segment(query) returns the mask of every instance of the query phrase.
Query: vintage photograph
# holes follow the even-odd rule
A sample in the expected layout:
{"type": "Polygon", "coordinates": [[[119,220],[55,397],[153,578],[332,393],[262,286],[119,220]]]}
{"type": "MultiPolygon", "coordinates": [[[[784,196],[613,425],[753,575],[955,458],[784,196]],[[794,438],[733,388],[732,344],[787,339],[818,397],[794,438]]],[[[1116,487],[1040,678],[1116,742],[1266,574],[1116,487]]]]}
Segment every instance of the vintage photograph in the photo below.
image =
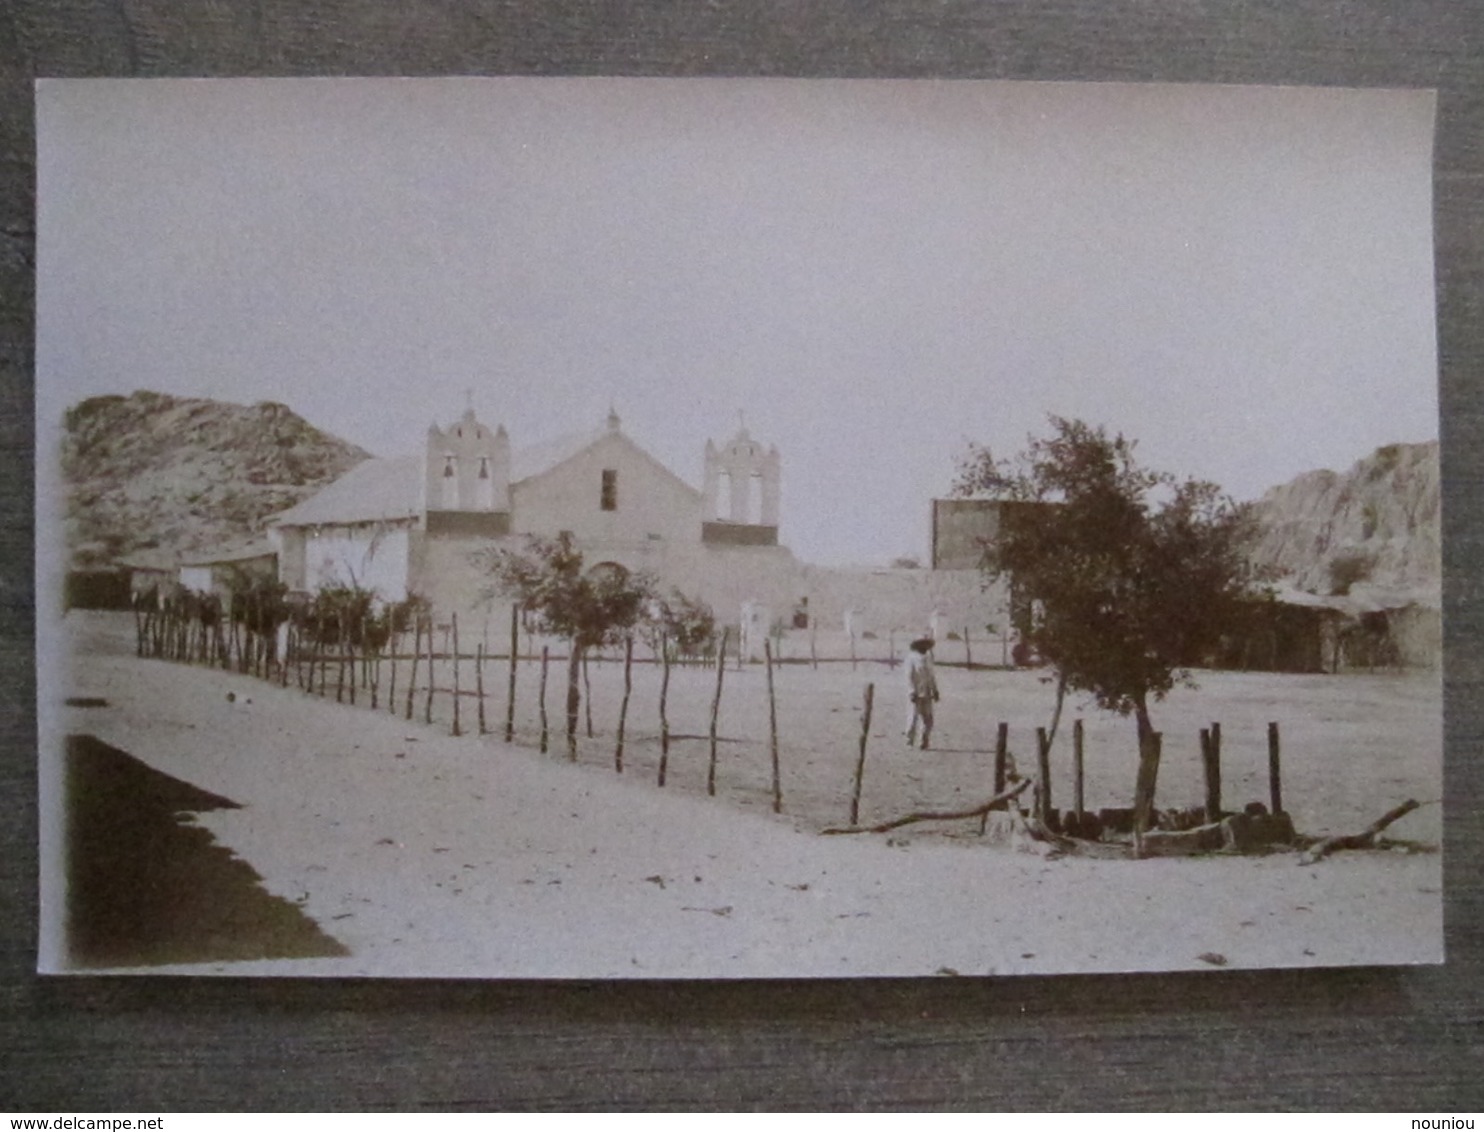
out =
{"type": "Polygon", "coordinates": [[[43,80],[37,85],[37,627],[42,849],[40,969],[46,973],[615,979],[1001,975],[1441,963],[1443,726],[1437,363],[1432,232],[1433,95],[1428,91],[903,80],[504,78],[43,80]]]}

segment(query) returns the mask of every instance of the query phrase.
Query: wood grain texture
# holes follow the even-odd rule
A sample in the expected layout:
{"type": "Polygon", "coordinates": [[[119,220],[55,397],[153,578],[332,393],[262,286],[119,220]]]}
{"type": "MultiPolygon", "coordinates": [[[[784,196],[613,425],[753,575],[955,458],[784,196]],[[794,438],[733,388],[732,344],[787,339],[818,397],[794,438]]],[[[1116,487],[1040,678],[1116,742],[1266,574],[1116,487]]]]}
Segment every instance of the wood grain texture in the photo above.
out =
{"type": "Polygon", "coordinates": [[[43,1111],[356,1108],[1223,1108],[1464,1110],[1484,1108],[1484,758],[1484,215],[1484,9],[1465,0],[1232,0],[1218,5],[1177,0],[859,0],[855,2],[518,0],[200,0],[12,0],[0,10],[0,755],[0,1109],[43,1111]],[[413,983],[132,979],[46,980],[35,978],[36,862],[32,552],[34,165],[31,82],[35,76],[445,73],[890,76],[1179,81],[1430,87],[1441,89],[1436,154],[1447,672],[1447,963],[1446,967],[1162,976],[679,984],[413,983]]]}

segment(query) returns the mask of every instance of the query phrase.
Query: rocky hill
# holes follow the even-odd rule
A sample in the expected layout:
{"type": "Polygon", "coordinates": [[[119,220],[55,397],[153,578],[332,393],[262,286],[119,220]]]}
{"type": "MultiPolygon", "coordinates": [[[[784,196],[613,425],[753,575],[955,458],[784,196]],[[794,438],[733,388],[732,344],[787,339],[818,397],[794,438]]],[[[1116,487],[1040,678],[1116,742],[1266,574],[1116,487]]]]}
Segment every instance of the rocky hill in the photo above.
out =
{"type": "Polygon", "coordinates": [[[287,508],[367,458],[367,452],[313,427],[282,404],[263,402],[249,406],[138,391],[130,396],[98,396],[72,407],[66,414],[62,458],[67,495],[65,523],[72,568],[105,568],[141,550],[176,555],[247,539],[261,532],[268,516],[287,508]]]}
{"type": "Polygon", "coordinates": [[[1440,480],[1438,443],[1420,443],[1383,446],[1342,474],[1327,470],[1309,472],[1267,492],[1254,506],[1262,534],[1252,556],[1257,564],[1273,569],[1289,586],[1319,594],[1347,593],[1352,586],[1403,593],[1435,607],[1440,601],[1440,480]]]}

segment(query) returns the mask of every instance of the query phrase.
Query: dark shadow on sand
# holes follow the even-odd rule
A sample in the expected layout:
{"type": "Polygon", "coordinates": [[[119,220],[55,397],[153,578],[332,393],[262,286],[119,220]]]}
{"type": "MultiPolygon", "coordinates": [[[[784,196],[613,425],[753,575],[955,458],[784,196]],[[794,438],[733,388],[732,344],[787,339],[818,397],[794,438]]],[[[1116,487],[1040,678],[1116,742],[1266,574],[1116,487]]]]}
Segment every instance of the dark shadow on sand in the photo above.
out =
{"type": "Polygon", "coordinates": [[[238,807],[237,803],[162,773],[89,735],[72,735],[67,740],[67,933],[70,965],[85,968],[347,955],[347,948],[326,934],[294,904],[265,892],[256,871],[214,840],[209,831],[190,824],[189,813],[238,807]]]}

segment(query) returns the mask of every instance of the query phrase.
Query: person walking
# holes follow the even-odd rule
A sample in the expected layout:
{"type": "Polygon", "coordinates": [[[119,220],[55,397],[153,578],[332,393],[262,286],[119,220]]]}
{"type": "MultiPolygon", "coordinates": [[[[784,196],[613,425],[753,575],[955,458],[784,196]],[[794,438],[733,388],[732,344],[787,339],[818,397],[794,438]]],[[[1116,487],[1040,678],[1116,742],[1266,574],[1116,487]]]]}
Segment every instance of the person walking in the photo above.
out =
{"type": "Polygon", "coordinates": [[[931,655],[934,644],[933,638],[925,636],[911,642],[905,668],[909,701],[908,723],[905,731],[908,747],[915,747],[919,724],[921,727],[921,750],[929,749],[931,732],[934,724],[934,705],[940,698],[931,655]]]}

